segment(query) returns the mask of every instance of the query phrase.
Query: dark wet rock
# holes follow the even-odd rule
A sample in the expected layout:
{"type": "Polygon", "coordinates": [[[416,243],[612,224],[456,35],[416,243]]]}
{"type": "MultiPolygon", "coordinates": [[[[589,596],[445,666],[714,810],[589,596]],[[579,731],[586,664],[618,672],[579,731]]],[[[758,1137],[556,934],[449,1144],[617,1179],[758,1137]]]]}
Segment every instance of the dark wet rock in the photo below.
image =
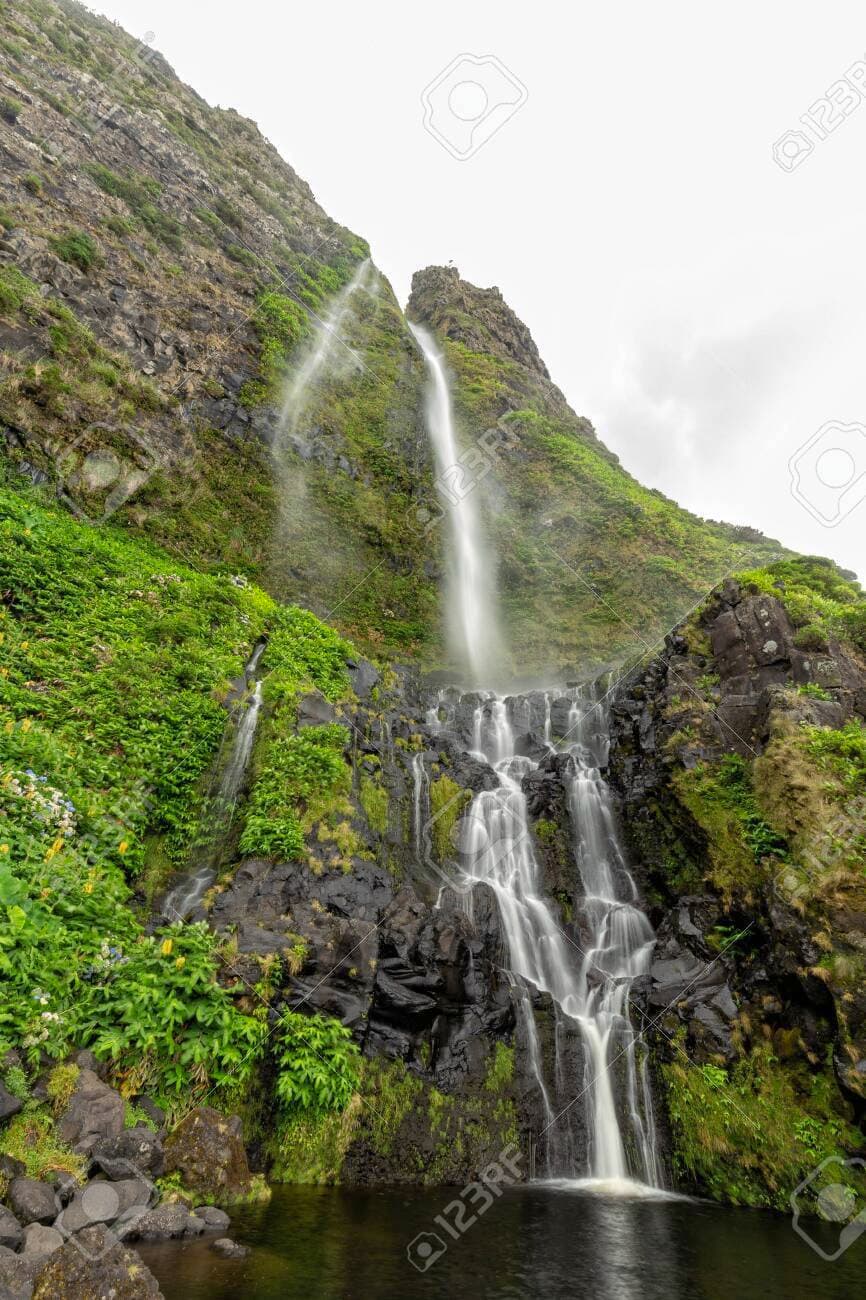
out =
{"type": "Polygon", "coordinates": [[[225,1231],[230,1225],[230,1217],[223,1209],[213,1206],[200,1206],[195,1208],[193,1212],[197,1217],[201,1218],[208,1229],[213,1230],[225,1231]]]}
{"type": "Polygon", "coordinates": [[[130,1178],[142,1173],[156,1178],[162,1174],[164,1161],[162,1143],[158,1135],[144,1125],[138,1125],[112,1137],[101,1139],[95,1143],[91,1153],[94,1164],[112,1179],[130,1178]]]}
{"type": "Polygon", "coordinates": [[[57,1207],[54,1188],[51,1184],[27,1177],[19,1177],[14,1179],[10,1185],[7,1198],[12,1210],[21,1223],[26,1224],[34,1222],[51,1223],[57,1215],[57,1207]]]}
{"type": "Polygon", "coordinates": [[[0,1300],[29,1300],[35,1279],[45,1264],[47,1256],[7,1252],[0,1246],[0,1300]]]}
{"type": "Polygon", "coordinates": [[[0,1122],[7,1120],[19,1113],[23,1105],[22,1100],[13,1094],[0,1082],[0,1122]]]}
{"type": "Polygon", "coordinates": [[[16,1250],[23,1238],[23,1225],[10,1210],[4,1206],[0,1206],[0,1246],[16,1250]]]}
{"type": "Polygon", "coordinates": [[[228,1205],[247,1196],[251,1189],[251,1174],[241,1133],[241,1126],[237,1117],[228,1118],[210,1107],[200,1106],[191,1111],[168,1136],[165,1143],[165,1168],[167,1174],[178,1172],[185,1187],[198,1195],[220,1204],[228,1205]]]}
{"type": "Polygon", "coordinates": [[[33,1300],[163,1300],[157,1281],[138,1255],[118,1241],[112,1232],[102,1225],[95,1225],[84,1229],[74,1241],[68,1241],[39,1268],[33,1287],[33,1300]]]}
{"type": "Polygon", "coordinates": [[[242,1259],[250,1253],[248,1248],[230,1238],[223,1237],[215,1240],[210,1243],[210,1247],[214,1252],[227,1259],[242,1259]]]}
{"type": "Polygon", "coordinates": [[[302,728],[312,726],[318,726],[332,723],[336,717],[335,707],[320,692],[316,691],[301,696],[297,706],[298,726],[302,728]]]}
{"type": "Polygon", "coordinates": [[[371,692],[380,680],[380,674],[373,664],[364,659],[348,659],[347,664],[350,680],[353,690],[360,700],[368,700],[371,692]]]}
{"type": "Polygon", "coordinates": [[[145,1095],[138,1095],[133,1098],[133,1102],[136,1107],[144,1113],[154,1126],[157,1131],[161,1130],[165,1123],[166,1116],[164,1110],[160,1107],[149,1097],[145,1095]]]}
{"type": "Polygon", "coordinates": [[[31,1223],[24,1231],[23,1253],[27,1255],[46,1255],[52,1253],[63,1245],[64,1237],[57,1229],[38,1223],[31,1223]]]}
{"type": "Polygon", "coordinates": [[[203,1221],[190,1213],[186,1206],[179,1202],[166,1202],[136,1218],[126,1234],[130,1240],[138,1240],[146,1242],[174,1239],[198,1235],[206,1229],[203,1221]]]}
{"type": "Polygon", "coordinates": [[[78,1190],[56,1219],[56,1226],[66,1234],[76,1233],[90,1224],[101,1223],[127,1222],[145,1212],[157,1198],[157,1192],[148,1180],[131,1178],[115,1182],[97,1179],[78,1190]]]}
{"type": "Polygon", "coordinates": [[[82,1069],[67,1109],[58,1122],[58,1132],[61,1139],[73,1147],[76,1151],[89,1154],[100,1139],[118,1136],[124,1129],[125,1103],[119,1093],[101,1081],[91,1069],[82,1069]]]}

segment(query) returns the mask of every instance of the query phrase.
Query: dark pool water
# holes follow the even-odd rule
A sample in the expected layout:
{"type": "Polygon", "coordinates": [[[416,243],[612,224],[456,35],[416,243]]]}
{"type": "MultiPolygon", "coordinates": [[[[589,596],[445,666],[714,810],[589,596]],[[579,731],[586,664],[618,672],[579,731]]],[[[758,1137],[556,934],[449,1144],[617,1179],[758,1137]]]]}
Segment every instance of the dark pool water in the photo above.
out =
{"type": "MultiPolygon", "coordinates": [[[[447,1190],[366,1192],[296,1187],[277,1189],[269,1206],[236,1213],[231,1234],[253,1248],[245,1261],[221,1261],[202,1240],[141,1249],[168,1300],[294,1300],[467,1297],[512,1299],[572,1296],[595,1300],[834,1300],[851,1300],[865,1293],[866,1232],[834,1264],[821,1259],[793,1232],[789,1218],[762,1212],[724,1209],[699,1202],[625,1200],[567,1190],[527,1187],[508,1190],[455,1242],[435,1220],[452,1199],[447,1190]],[[407,1259],[407,1245],[424,1233],[436,1233],[448,1249],[423,1273],[407,1259]]],[[[838,1243],[838,1228],[816,1223],[814,1231],[827,1254],[838,1243]]],[[[426,1244],[434,1254],[440,1248],[434,1238],[421,1237],[414,1249],[426,1244]]]]}

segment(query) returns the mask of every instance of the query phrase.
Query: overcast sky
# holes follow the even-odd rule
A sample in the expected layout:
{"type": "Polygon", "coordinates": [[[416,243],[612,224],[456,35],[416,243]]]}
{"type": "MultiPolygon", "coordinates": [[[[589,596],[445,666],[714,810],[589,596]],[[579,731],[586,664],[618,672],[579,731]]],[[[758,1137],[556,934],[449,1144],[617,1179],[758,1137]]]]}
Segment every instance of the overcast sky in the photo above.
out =
{"type": "Polygon", "coordinates": [[[672,0],[607,4],[461,0],[411,7],[403,0],[282,6],[260,0],[202,5],[173,0],[106,0],[93,6],[142,38],[147,32],[181,77],[212,103],[234,107],[257,121],[332,216],[370,240],[375,260],[405,302],[413,269],[453,260],[464,277],[482,286],[496,284],[533,333],[553,377],[631,472],[702,515],[755,525],[795,549],[830,555],[866,580],[866,290],[863,208],[866,191],[866,30],[861,3],[729,3],[712,7],[672,0]],[[792,493],[791,458],[796,457],[800,500],[792,493]],[[425,129],[422,95],[428,86],[430,129],[425,129]]]}

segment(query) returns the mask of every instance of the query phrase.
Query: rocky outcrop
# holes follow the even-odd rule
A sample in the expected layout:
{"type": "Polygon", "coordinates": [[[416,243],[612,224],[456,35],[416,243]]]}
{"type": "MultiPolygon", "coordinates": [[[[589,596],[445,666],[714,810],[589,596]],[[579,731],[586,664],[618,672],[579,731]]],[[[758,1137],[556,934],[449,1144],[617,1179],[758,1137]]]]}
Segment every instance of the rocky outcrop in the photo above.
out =
{"type": "Polygon", "coordinates": [[[407,311],[410,319],[423,321],[445,337],[461,343],[473,351],[492,354],[526,367],[549,381],[550,376],[528,329],[504,300],[498,288],[481,289],[462,280],[456,266],[431,266],[414,273],[407,311]]]}
{"type": "MultiPolygon", "coordinates": [[[[611,775],[622,797],[624,822],[638,879],[649,900],[658,938],[649,991],[659,1060],[676,1060],[671,1044],[677,1041],[689,1061],[733,1068],[769,1043],[810,1118],[808,1080],[819,1090],[826,1061],[832,1060],[831,1089],[839,1116],[863,1115],[866,1096],[866,1005],[857,974],[866,945],[866,904],[861,853],[863,812],[839,765],[822,764],[819,744],[866,720],[866,663],[856,645],[806,623],[807,592],[788,602],[782,579],[773,592],[730,580],[668,638],[662,656],[626,681],[613,704],[611,775]]],[[[814,583],[829,582],[827,567],[813,561],[814,583]]]]}
{"type": "Polygon", "coordinates": [[[178,1172],[185,1188],[203,1198],[230,1205],[249,1196],[252,1189],[252,1178],[243,1141],[241,1121],[236,1117],[228,1118],[209,1107],[201,1106],[191,1111],[169,1135],[165,1143],[165,1168],[167,1174],[178,1172]]]}

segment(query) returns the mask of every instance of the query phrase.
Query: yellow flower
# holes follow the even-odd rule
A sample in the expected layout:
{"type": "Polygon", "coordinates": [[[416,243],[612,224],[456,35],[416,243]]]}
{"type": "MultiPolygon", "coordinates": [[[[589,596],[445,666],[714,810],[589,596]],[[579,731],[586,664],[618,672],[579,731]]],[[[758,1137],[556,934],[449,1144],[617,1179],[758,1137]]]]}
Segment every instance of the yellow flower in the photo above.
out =
{"type": "Polygon", "coordinates": [[[32,726],[32,722],[30,718],[25,718],[21,724],[21,730],[26,733],[30,730],[32,726]]]}
{"type": "Polygon", "coordinates": [[[8,843],[2,843],[0,846],[0,853],[5,855],[9,853],[9,847],[8,843]]]}
{"type": "Polygon", "coordinates": [[[128,849],[129,845],[127,840],[122,840],[118,847],[118,851],[121,855],[126,853],[128,849]]]}
{"type": "Polygon", "coordinates": [[[83,886],[83,890],[85,894],[89,895],[93,893],[94,886],[92,881],[87,881],[83,886]]]}
{"type": "Polygon", "coordinates": [[[26,641],[21,642],[20,649],[26,651],[29,647],[29,641],[25,640],[26,641]]]}
{"type": "Polygon", "coordinates": [[[8,720],[4,726],[4,732],[7,734],[11,734],[14,730],[14,723],[12,720],[8,720]]]}
{"type": "Polygon", "coordinates": [[[64,841],[62,837],[57,837],[53,843],[51,847],[54,853],[59,853],[64,846],[64,841]]]}
{"type": "Polygon", "coordinates": [[[0,644],[2,644],[5,639],[5,633],[1,632],[0,633],[0,644]]]}
{"type": "Polygon", "coordinates": [[[173,939],[167,938],[162,942],[161,949],[162,955],[167,956],[171,954],[173,947],[173,939]]]}
{"type": "Polygon", "coordinates": [[[181,970],[184,966],[187,959],[183,956],[178,956],[175,961],[175,965],[176,969],[181,970]]]}
{"type": "Polygon", "coordinates": [[[9,674],[9,668],[5,667],[0,667],[0,674],[3,678],[7,678],[9,674]]]}
{"type": "Polygon", "coordinates": [[[24,536],[28,537],[31,536],[31,529],[26,527],[23,531],[24,536]]]}

